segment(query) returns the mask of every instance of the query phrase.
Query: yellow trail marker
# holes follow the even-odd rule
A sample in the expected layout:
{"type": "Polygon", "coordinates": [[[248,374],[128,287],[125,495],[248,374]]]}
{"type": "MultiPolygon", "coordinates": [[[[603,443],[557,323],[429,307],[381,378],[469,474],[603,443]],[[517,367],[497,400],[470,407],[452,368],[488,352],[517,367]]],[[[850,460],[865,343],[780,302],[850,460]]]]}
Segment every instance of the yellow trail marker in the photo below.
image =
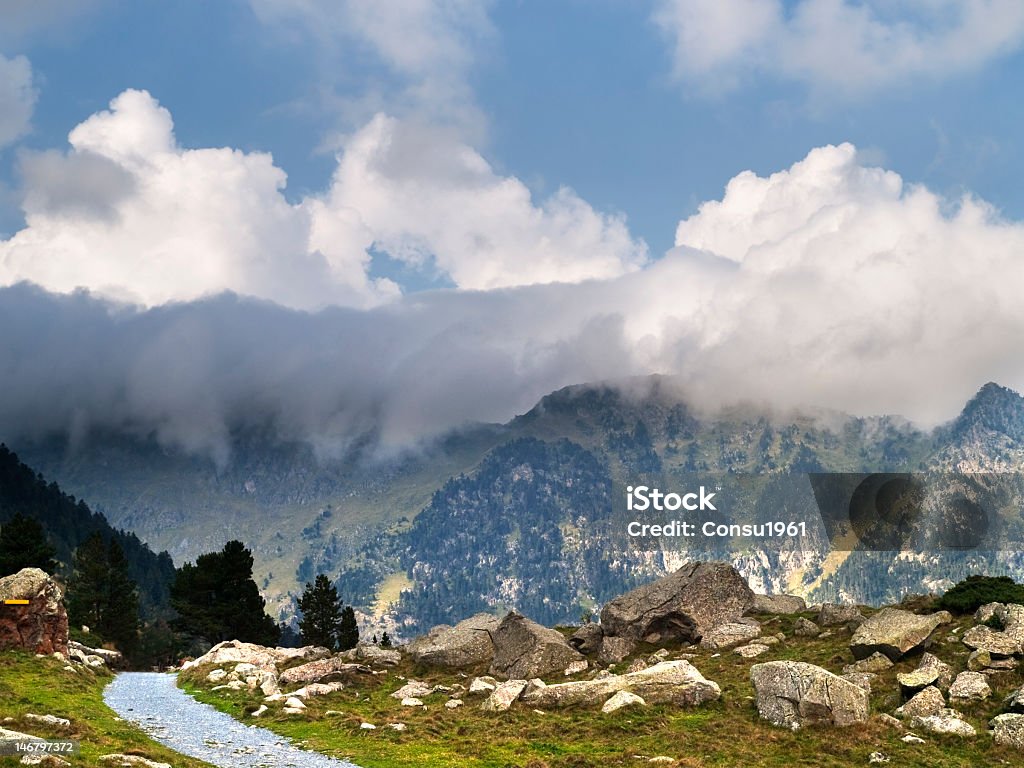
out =
{"type": "Polygon", "coordinates": [[[6,599],[2,602],[6,605],[27,605],[31,602],[27,599],[6,599]]]}

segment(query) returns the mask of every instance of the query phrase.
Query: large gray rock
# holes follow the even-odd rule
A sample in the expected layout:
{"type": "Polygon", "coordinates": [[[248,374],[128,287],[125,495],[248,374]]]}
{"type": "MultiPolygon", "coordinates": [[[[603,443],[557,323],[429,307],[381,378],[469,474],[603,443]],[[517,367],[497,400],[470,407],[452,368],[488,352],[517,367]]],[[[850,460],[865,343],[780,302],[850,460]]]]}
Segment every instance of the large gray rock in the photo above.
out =
{"type": "Polygon", "coordinates": [[[394,666],[400,664],[402,659],[400,650],[383,648],[371,643],[359,643],[356,647],[348,651],[344,655],[351,660],[360,661],[373,665],[384,666],[394,666]]]}
{"type": "Polygon", "coordinates": [[[990,723],[993,727],[993,739],[997,745],[1010,747],[1024,751],[1024,714],[1007,713],[995,717],[990,723]]]}
{"type": "Polygon", "coordinates": [[[644,669],[622,675],[608,675],[598,679],[546,685],[534,685],[523,696],[523,702],[531,706],[545,708],[558,708],[580,705],[594,705],[604,702],[613,694],[620,691],[627,691],[641,697],[648,703],[654,704],[667,703],[679,706],[696,706],[719,698],[722,692],[717,684],[704,678],[696,668],[685,660],[660,662],[644,669]]]}
{"type": "Polygon", "coordinates": [[[654,643],[681,642],[697,642],[707,632],[721,624],[737,621],[752,604],[754,596],[743,577],[729,564],[717,562],[688,563],[673,573],[618,597],[606,604],[601,613],[601,623],[606,635],[614,635],[654,643]]]}
{"type": "Polygon", "coordinates": [[[453,627],[443,625],[434,628],[425,636],[418,638],[408,645],[407,651],[415,662],[434,666],[457,669],[489,664],[494,655],[494,646],[491,640],[491,634],[499,627],[500,619],[492,614],[480,613],[458,623],[453,627]]]}
{"type": "Polygon", "coordinates": [[[28,604],[7,604],[0,611],[0,650],[21,649],[32,653],[47,654],[60,653],[66,656],[68,651],[68,623],[66,611],[62,602],[63,592],[59,585],[43,570],[36,568],[25,568],[14,574],[0,578],[0,603],[7,600],[27,600],[28,604]]]}
{"type": "Polygon", "coordinates": [[[569,644],[581,653],[586,654],[596,653],[600,650],[604,634],[603,629],[600,624],[594,623],[589,623],[581,626],[569,639],[569,644]]]}
{"type": "Polygon", "coordinates": [[[582,656],[568,644],[563,635],[555,630],[547,628],[515,612],[510,612],[490,635],[495,648],[490,670],[490,674],[511,679],[527,679],[538,678],[557,673],[561,674],[572,663],[583,660],[582,656]]]}
{"type": "Polygon", "coordinates": [[[283,686],[297,684],[340,682],[347,682],[360,679],[363,675],[371,675],[372,671],[368,666],[349,662],[341,655],[329,658],[310,662],[285,670],[279,677],[279,683],[283,686]]]}
{"type": "Polygon", "coordinates": [[[822,626],[835,626],[853,623],[861,623],[865,618],[856,605],[828,603],[822,605],[819,611],[817,623],[822,626]]]}
{"type": "Polygon", "coordinates": [[[527,687],[527,681],[513,679],[499,684],[483,703],[480,708],[489,712],[500,712],[507,711],[527,687]]]}
{"type": "Polygon", "coordinates": [[[991,657],[1000,658],[1011,657],[1022,653],[1022,643],[1016,636],[1005,631],[996,631],[987,626],[980,625],[972,628],[965,632],[962,638],[962,643],[973,650],[986,651],[991,657]]]}
{"type": "Polygon", "coordinates": [[[759,626],[742,623],[729,622],[715,627],[705,633],[700,643],[701,647],[713,650],[718,650],[746,643],[760,636],[762,631],[759,626]]]}
{"type": "Polygon", "coordinates": [[[932,685],[918,692],[896,712],[906,718],[923,717],[934,715],[942,711],[946,706],[946,702],[940,690],[932,685]]]}
{"type": "Polygon", "coordinates": [[[754,613],[780,615],[794,614],[807,610],[804,598],[794,595],[782,594],[774,595],[765,595],[755,594],[751,605],[747,612],[754,613]]]}
{"type": "Polygon", "coordinates": [[[627,637],[604,636],[602,639],[599,654],[599,661],[604,664],[616,664],[622,661],[628,656],[634,652],[636,648],[636,641],[627,637]]]}
{"type": "Polygon", "coordinates": [[[821,723],[843,726],[866,722],[868,718],[868,694],[863,688],[824,669],[807,663],[788,661],[776,661],[753,665],[751,669],[751,681],[755,689],[757,707],[761,717],[775,725],[795,729],[805,725],[821,723]]]}
{"type": "Polygon", "coordinates": [[[850,648],[854,656],[859,659],[865,658],[878,651],[895,661],[910,653],[922,650],[931,642],[932,634],[938,626],[949,621],[952,617],[945,612],[922,616],[904,610],[893,608],[884,608],[867,619],[858,627],[850,641],[850,648]]]}
{"type": "Polygon", "coordinates": [[[992,693],[987,677],[983,673],[969,671],[959,673],[949,689],[949,696],[951,701],[956,700],[982,701],[990,697],[992,693]]]}

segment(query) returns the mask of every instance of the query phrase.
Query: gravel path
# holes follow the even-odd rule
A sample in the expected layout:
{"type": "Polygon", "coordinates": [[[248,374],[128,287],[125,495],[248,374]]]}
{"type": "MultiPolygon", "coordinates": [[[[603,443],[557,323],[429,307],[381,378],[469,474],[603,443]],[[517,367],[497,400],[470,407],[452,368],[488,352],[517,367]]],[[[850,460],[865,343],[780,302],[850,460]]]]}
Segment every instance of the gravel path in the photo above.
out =
{"type": "Polygon", "coordinates": [[[175,675],[158,673],[120,673],[104,692],[104,700],[118,715],[139,725],[148,735],[179,752],[223,768],[355,768],[352,763],[296,748],[280,736],[266,729],[246,725],[208,705],[198,702],[177,687],[175,675]]]}

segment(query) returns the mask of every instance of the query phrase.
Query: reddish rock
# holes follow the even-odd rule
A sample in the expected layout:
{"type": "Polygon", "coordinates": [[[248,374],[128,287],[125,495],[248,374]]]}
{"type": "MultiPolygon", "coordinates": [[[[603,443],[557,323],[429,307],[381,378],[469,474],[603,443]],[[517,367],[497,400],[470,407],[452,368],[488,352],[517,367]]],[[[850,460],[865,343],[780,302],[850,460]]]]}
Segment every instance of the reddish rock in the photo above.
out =
{"type": "Polygon", "coordinates": [[[68,621],[66,611],[62,602],[63,593],[59,585],[45,572],[37,568],[26,568],[13,575],[0,578],[0,650],[18,648],[34,653],[51,654],[57,652],[68,655],[68,621]],[[11,600],[29,600],[28,604],[6,604],[11,600]]]}

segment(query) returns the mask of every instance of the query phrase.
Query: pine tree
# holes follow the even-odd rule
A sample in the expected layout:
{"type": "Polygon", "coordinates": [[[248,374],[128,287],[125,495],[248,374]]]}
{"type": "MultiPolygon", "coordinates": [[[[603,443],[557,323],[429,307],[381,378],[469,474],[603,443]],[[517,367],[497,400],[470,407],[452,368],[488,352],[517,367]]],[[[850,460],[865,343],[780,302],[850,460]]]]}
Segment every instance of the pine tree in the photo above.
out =
{"type": "Polygon", "coordinates": [[[108,567],[106,608],[103,620],[99,627],[103,637],[114,642],[126,656],[133,656],[138,646],[139,634],[139,598],[136,585],[129,575],[128,563],[123,550],[115,538],[110,540],[107,550],[107,563],[108,567]]]}
{"type": "Polygon", "coordinates": [[[386,649],[392,648],[392,642],[390,637],[387,631],[384,631],[380,639],[380,647],[386,649]]]}
{"type": "Polygon", "coordinates": [[[253,559],[251,553],[241,542],[233,540],[226,543],[222,551],[200,555],[194,564],[186,563],[179,571],[171,592],[171,603],[179,615],[174,624],[180,630],[213,643],[233,639],[265,645],[274,645],[280,637],[280,630],[271,617],[266,614],[264,601],[252,576],[253,559]]]}
{"type": "Polygon", "coordinates": [[[336,589],[324,574],[318,574],[312,584],[307,583],[304,591],[298,602],[298,607],[302,614],[299,623],[303,644],[326,647],[333,650],[338,648],[341,625],[342,606],[336,589]]]}
{"type": "Polygon", "coordinates": [[[86,625],[97,630],[103,621],[106,613],[108,592],[107,587],[108,573],[107,550],[100,533],[94,533],[81,544],[75,551],[73,559],[73,573],[68,585],[66,600],[70,623],[77,626],[86,625]]]}
{"type": "Polygon", "coordinates": [[[359,633],[358,626],[352,606],[346,606],[342,609],[338,635],[338,648],[343,651],[353,648],[358,644],[359,638],[359,633]]]}
{"type": "Polygon", "coordinates": [[[113,642],[127,656],[133,656],[138,647],[139,633],[139,603],[137,586],[128,573],[128,562],[119,543],[113,539],[107,545],[99,532],[93,534],[75,551],[73,573],[68,585],[67,608],[71,624],[86,624],[103,640],[113,642]]]}
{"type": "Polygon", "coordinates": [[[50,545],[43,528],[37,521],[18,512],[0,528],[0,576],[16,573],[24,568],[39,568],[52,575],[59,566],[54,558],[57,550],[50,545]]]}

